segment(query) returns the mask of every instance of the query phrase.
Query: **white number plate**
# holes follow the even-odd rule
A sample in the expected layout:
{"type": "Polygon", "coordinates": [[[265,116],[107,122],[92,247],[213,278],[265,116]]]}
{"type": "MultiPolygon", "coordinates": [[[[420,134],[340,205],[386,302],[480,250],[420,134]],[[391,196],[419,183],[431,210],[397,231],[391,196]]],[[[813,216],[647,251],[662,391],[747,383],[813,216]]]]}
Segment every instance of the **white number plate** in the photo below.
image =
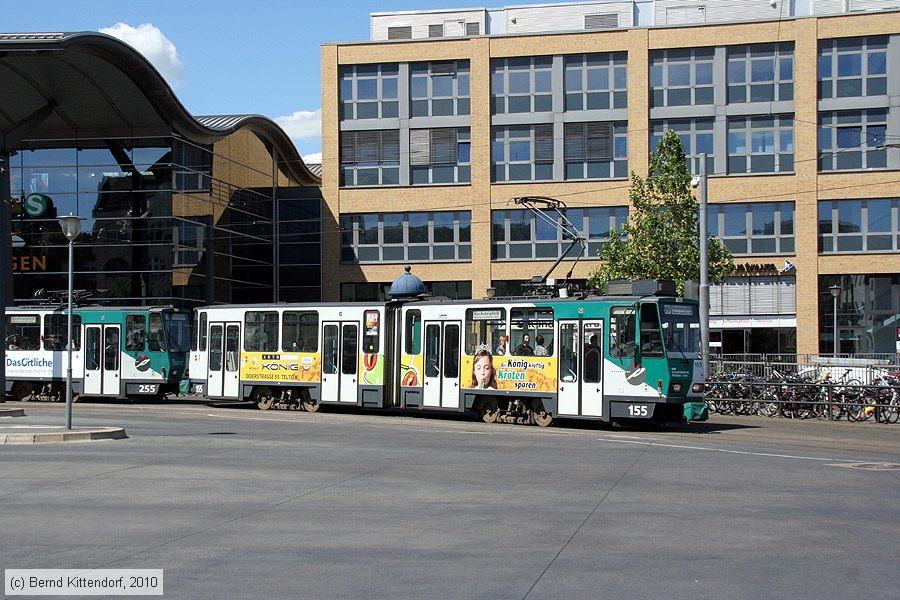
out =
{"type": "Polygon", "coordinates": [[[156,394],[158,389],[158,384],[138,384],[138,394],[156,394]]]}
{"type": "Polygon", "coordinates": [[[634,417],[647,417],[649,413],[649,409],[647,405],[629,404],[627,408],[629,416],[634,417]]]}

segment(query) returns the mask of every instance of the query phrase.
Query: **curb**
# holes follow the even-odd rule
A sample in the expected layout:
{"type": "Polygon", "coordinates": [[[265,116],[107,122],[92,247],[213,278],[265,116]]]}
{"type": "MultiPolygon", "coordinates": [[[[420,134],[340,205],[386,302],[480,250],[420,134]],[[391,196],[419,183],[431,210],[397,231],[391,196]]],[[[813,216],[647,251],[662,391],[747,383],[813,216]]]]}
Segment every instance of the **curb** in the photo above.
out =
{"type": "Polygon", "coordinates": [[[44,444],[68,442],[83,442],[116,439],[127,439],[127,434],[123,428],[110,427],[106,428],[83,430],[72,430],[20,433],[0,433],[0,445],[7,444],[44,444]]]}

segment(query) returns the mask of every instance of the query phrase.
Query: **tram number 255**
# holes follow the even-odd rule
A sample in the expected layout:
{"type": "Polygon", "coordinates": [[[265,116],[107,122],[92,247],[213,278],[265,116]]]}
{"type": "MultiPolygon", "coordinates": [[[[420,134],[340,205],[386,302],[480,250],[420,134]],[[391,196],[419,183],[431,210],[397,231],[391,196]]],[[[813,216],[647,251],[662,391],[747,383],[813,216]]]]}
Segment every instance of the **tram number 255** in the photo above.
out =
{"type": "Polygon", "coordinates": [[[629,404],[627,408],[630,417],[647,417],[649,413],[648,405],[629,404]]]}
{"type": "Polygon", "coordinates": [[[136,387],[138,387],[137,393],[142,394],[156,394],[158,389],[158,384],[140,384],[136,387]]]}

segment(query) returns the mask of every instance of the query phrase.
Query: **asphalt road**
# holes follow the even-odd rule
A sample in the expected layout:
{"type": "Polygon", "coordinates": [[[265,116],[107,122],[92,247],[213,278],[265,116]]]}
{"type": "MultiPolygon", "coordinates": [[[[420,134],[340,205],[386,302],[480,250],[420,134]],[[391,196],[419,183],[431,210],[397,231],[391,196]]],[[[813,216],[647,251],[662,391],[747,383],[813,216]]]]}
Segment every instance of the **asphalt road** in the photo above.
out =
{"type": "MultiPolygon", "coordinates": [[[[647,431],[580,425],[547,428],[486,424],[463,418],[440,419],[352,412],[301,413],[198,404],[75,404],[75,425],[124,426],[130,439],[84,443],[0,447],[0,568],[163,568],[166,598],[437,599],[718,598],[897,598],[899,471],[852,467],[853,463],[889,463],[900,469],[900,426],[754,418],[721,419],[675,430],[647,431]]],[[[63,405],[9,403],[6,408],[24,406],[29,416],[14,424],[59,424],[65,419],[63,405]]]]}

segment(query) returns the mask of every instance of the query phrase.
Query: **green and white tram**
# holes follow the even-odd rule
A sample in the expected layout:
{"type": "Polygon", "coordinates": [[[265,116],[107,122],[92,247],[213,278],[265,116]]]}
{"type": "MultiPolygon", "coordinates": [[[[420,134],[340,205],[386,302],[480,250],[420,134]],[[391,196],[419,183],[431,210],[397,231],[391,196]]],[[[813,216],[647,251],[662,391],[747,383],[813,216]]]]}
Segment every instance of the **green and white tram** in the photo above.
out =
{"type": "MultiPolygon", "coordinates": [[[[190,334],[190,311],[168,307],[129,307],[84,306],[73,308],[72,323],[73,330],[72,351],[73,393],[82,396],[119,398],[140,397],[161,397],[168,392],[176,392],[186,366],[190,334]]],[[[67,309],[55,306],[39,305],[31,307],[10,307],[6,309],[6,392],[16,400],[64,400],[68,360],[67,309]]]]}
{"type": "Polygon", "coordinates": [[[548,425],[556,418],[610,420],[682,420],[685,403],[703,402],[702,365],[699,352],[700,330],[698,304],[656,288],[645,293],[546,299],[529,298],[458,301],[401,297],[387,303],[227,305],[196,308],[197,330],[189,363],[193,390],[212,399],[252,401],[264,410],[275,404],[314,411],[326,404],[442,411],[475,411],[485,422],[499,421],[548,425]]]}

